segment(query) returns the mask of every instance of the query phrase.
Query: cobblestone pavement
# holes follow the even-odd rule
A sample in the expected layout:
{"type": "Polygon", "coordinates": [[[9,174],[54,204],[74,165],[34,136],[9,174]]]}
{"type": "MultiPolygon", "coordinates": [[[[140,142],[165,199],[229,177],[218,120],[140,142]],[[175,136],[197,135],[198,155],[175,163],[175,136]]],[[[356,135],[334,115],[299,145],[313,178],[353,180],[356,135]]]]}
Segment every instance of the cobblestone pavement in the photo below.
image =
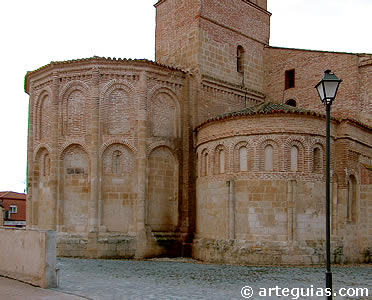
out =
{"type": "MultiPolygon", "coordinates": [[[[259,289],[279,286],[281,288],[308,288],[314,290],[314,295],[318,288],[324,287],[324,268],[316,267],[259,267],[204,264],[189,262],[180,259],[168,260],[149,260],[145,261],[125,260],[98,260],[58,258],[57,266],[60,270],[59,286],[56,290],[82,296],[89,299],[100,300],[161,299],[244,299],[241,295],[242,286],[251,286],[255,294],[249,299],[279,299],[274,294],[270,297],[258,297],[259,289]]],[[[368,288],[370,297],[366,298],[352,298],[334,297],[334,299],[372,299],[372,265],[364,265],[360,266],[348,266],[332,267],[334,290],[342,288],[368,288]]],[[[300,297],[297,299],[325,299],[325,297],[300,297]]],[[[281,297],[280,299],[290,299],[295,297],[281,297]]]]}

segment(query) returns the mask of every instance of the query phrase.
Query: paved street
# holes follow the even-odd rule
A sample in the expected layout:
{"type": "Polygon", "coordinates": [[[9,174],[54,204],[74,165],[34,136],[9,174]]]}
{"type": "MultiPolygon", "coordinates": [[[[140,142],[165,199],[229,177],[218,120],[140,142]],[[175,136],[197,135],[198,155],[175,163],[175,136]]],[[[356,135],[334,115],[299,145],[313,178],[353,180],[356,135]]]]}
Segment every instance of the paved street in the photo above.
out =
{"type": "MultiPolygon", "coordinates": [[[[244,299],[241,295],[242,286],[251,286],[255,295],[249,299],[279,299],[274,293],[271,297],[258,297],[260,288],[274,288],[278,286],[282,288],[299,288],[303,287],[311,289],[315,292],[324,285],[324,268],[296,267],[256,267],[219,265],[194,263],[194,261],[178,259],[168,260],[163,259],[144,261],[118,260],[95,260],[58,258],[57,265],[60,270],[60,285],[56,290],[73,294],[96,300],[158,299],[244,299]]],[[[354,287],[369,288],[369,295],[372,296],[372,265],[366,266],[333,267],[333,278],[335,289],[354,287]]],[[[337,297],[333,299],[372,299],[372,297],[356,298],[337,297]]],[[[326,297],[319,297],[313,296],[299,299],[323,299],[326,297]]],[[[281,297],[281,299],[290,299],[295,297],[281,297]]]]}
{"type": "Polygon", "coordinates": [[[3,277],[0,276],[0,300],[85,300],[86,298],[79,297],[74,295],[57,291],[35,287],[31,285],[15,280],[3,277]]]}

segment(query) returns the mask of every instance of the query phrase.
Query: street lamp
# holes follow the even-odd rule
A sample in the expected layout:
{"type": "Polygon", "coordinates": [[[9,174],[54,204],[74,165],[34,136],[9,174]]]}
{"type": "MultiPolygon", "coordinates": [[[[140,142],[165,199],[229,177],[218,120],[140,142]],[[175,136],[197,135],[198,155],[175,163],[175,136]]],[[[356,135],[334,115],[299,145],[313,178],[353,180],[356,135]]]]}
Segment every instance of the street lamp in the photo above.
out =
{"type": "Polygon", "coordinates": [[[330,109],[333,101],[336,96],[338,90],[339,84],[343,81],[334,74],[329,70],[326,70],[322,79],[315,87],[317,90],[320,98],[322,102],[326,107],[326,285],[327,291],[331,291],[331,294],[326,299],[333,299],[332,282],[332,277],[330,257],[330,109]]]}

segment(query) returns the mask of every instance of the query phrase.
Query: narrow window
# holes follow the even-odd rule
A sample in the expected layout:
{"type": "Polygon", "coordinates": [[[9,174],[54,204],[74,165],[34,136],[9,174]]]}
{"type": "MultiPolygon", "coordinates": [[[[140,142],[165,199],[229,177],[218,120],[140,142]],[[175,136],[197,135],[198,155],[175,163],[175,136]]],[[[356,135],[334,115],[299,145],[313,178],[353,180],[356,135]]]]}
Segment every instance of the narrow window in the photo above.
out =
{"type": "Polygon", "coordinates": [[[115,174],[120,174],[120,166],[121,152],[117,150],[115,152],[114,150],[113,157],[113,165],[112,172],[115,174]]]}
{"type": "Polygon", "coordinates": [[[354,176],[350,176],[348,180],[348,186],[347,193],[348,191],[347,198],[347,220],[350,222],[355,223],[356,219],[356,181],[354,176]]]}
{"type": "Polygon", "coordinates": [[[267,171],[273,171],[273,147],[271,145],[267,145],[264,150],[264,170],[267,171]]]}
{"type": "Polygon", "coordinates": [[[293,107],[296,107],[296,101],[294,99],[290,99],[286,101],[286,104],[293,107]]]}
{"type": "Polygon", "coordinates": [[[222,150],[220,150],[219,153],[219,173],[221,174],[225,173],[225,152],[222,150]]]}
{"type": "Polygon", "coordinates": [[[299,152],[297,147],[295,146],[294,145],[291,149],[291,170],[292,172],[296,172],[298,169],[298,152],[299,152]]]}
{"type": "Polygon", "coordinates": [[[291,69],[293,70],[289,70],[285,71],[285,89],[295,88],[295,69],[291,69]]]}
{"type": "Polygon", "coordinates": [[[208,153],[205,153],[203,157],[202,163],[203,175],[206,176],[208,175],[208,153]]]}
{"type": "Polygon", "coordinates": [[[321,170],[321,152],[320,148],[315,148],[313,151],[313,172],[315,173],[319,173],[321,170]]]}
{"type": "Polygon", "coordinates": [[[43,175],[45,176],[49,176],[50,174],[50,158],[48,154],[47,153],[44,157],[44,166],[43,175]]]}
{"type": "Polygon", "coordinates": [[[247,148],[245,147],[241,147],[239,150],[239,170],[242,171],[247,171],[247,148]]]}
{"type": "Polygon", "coordinates": [[[237,72],[242,73],[244,72],[244,64],[243,66],[244,60],[244,51],[243,47],[239,45],[237,48],[237,55],[236,53],[237,61],[237,72]]]}

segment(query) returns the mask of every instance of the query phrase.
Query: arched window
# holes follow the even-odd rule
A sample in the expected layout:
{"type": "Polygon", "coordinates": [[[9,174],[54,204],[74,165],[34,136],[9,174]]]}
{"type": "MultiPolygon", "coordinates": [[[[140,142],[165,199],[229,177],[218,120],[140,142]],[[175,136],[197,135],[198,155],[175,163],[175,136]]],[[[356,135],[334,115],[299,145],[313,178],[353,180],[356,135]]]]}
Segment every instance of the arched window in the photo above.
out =
{"type": "Polygon", "coordinates": [[[297,107],[295,106],[297,105],[295,100],[294,99],[290,99],[286,101],[286,104],[293,107],[297,107]]]}
{"type": "Polygon", "coordinates": [[[273,171],[273,146],[271,145],[267,145],[264,149],[264,170],[267,171],[273,171]]]}
{"type": "Polygon", "coordinates": [[[45,176],[49,176],[50,174],[50,158],[49,154],[46,154],[44,157],[44,166],[43,175],[45,176]]]}
{"type": "Polygon", "coordinates": [[[207,176],[208,174],[208,154],[209,153],[205,152],[202,154],[201,169],[201,176],[207,176]]]}
{"type": "Polygon", "coordinates": [[[219,152],[219,174],[221,174],[225,173],[225,154],[224,150],[221,149],[219,152]]]}
{"type": "Polygon", "coordinates": [[[243,47],[239,45],[237,48],[237,55],[236,53],[237,61],[237,72],[242,73],[244,73],[244,52],[245,52],[243,47]]]}
{"type": "Polygon", "coordinates": [[[239,149],[239,170],[242,171],[246,171],[248,170],[247,163],[247,156],[248,152],[246,147],[244,146],[239,149]]]}
{"type": "Polygon", "coordinates": [[[120,166],[121,152],[117,150],[116,149],[113,153],[113,157],[112,162],[113,164],[112,169],[112,173],[116,174],[120,174],[120,166]]]}
{"type": "Polygon", "coordinates": [[[313,171],[314,173],[318,173],[321,172],[322,168],[322,165],[321,160],[322,162],[321,153],[321,149],[317,147],[318,148],[314,148],[313,153],[313,171]]]}
{"type": "Polygon", "coordinates": [[[298,158],[299,150],[297,146],[292,146],[291,149],[291,171],[294,172],[298,171],[298,158]]]}
{"type": "Polygon", "coordinates": [[[350,222],[355,223],[356,221],[356,213],[357,209],[356,200],[356,196],[357,188],[355,176],[351,175],[348,180],[347,189],[347,220],[350,222]]]}
{"type": "Polygon", "coordinates": [[[225,173],[225,150],[223,146],[224,145],[218,145],[215,150],[214,155],[214,166],[213,170],[214,174],[221,174],[225,173]]]}

